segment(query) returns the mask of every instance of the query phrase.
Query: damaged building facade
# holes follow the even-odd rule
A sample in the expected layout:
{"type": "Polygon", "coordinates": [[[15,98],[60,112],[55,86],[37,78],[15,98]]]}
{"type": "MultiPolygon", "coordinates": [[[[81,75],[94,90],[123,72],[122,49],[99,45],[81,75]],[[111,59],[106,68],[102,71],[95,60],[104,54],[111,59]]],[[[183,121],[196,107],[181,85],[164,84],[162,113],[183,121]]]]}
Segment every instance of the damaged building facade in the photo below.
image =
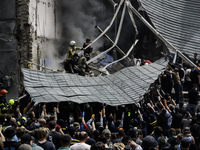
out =
{"type": "MultiPolygon", "coordinates": [[[[107,1],[101,2],[97,0],[95,1],[82,1],[76,5],[78,1],[77,0],[71,1],[62,0],[58,1],[54,0],[8,0],[1,0],[0,3],[0,59],[1,64],[0,69],[0,89],[4,88],[9,91],[7,99],[13,98],[17,98],[23,87],[23,75],[20,68],[28,68],[36,70],[42,70],[42,66],[48,66],[52,63],[60,64],[56,61],[51,60],[60,57],[60,63],[66,55],[66,49],[70,40],[75,40],[81,47],[86,38],[95,39],[100,33],[94,28],[98,24],[103,30],[108,25],[113,15],[112,5],[107,1]],[[72,10],[72,5],[77,8],[73,9],[72,10]],[[88,11],[88,7],[90,7],[90,11],[88,11]],[[101,13],[107,13],[104,15],[101,13]]],[[[159,57],[162,47],[156,47],[156,37],[152,34],[147,34],[150,36],[146,36],[146,32],[150,31],[139,19],[135,19],[138,26],[139,33],[138,37],[139,41],[135,48],[136,54],[142,55],[146,53],[148,58],[152,58],[154,56],[159,57]]],[[[132,26],[133,32],[127,30],[131,24],[129,17],[124,24],[125,26],[122,30],[122,37],[129,36],[120,40],[119,45],[127,53],[129,45],[130,47],[135,34],[135,31],[132,26]]],[[[106,45],[105,39],[94,45],[94,49],[101,47],[106,47],[110,45],[106,45]]],[[[108,35],[113,37],[113,28],[108,35]]]]}
{"type": "Polygon", "coordinates": [[[59,38],[57,32],[58,34],[58,26],[60,26],[56,24],[56,12],[57,6],[55,0],[1,0],[0,3],[0,65],[0,89],[4,88],[9,91],[7,99],[12,98],[17,98],[19,94],[22,89],[23,81],[21,70],[21,68],[25,68],[29,67],[32,69],[42,69],[37,66],[28,64],[28,61],[33,62],[37,64],[44,65],[45,58],[48,57],[46,52],[56,48],[57,42],[59,38]]]}

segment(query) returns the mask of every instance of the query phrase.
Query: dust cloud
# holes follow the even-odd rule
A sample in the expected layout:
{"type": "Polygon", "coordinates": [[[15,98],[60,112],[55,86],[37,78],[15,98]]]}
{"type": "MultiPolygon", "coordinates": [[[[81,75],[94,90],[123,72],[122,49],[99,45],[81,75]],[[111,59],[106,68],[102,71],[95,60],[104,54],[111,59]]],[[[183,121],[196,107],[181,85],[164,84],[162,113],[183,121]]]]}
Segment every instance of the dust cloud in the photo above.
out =
{"type": "MultiPolygon", "coordinates": [[[[59,3],[61,10],[61,18],[59,18],[59,20],[62,26],[62,37],[63,45],[66,48],[62,47],[66,50],[66,49],[68,45],[71,40],[75,40],[77,42],[77,46],[82,46],[85,41],[86,38],[91,38],[89,39],[94,40],[99,34],[99,33],[95,28],[96,25],[98,25],[103,29],[105,29],[109,23],[112,18],[113,15],[112,10],[112,6],[108,1],[104,0],[105,1],[95,0],[71,0],[73,1],[67,0],[60,0],[59,3]]],[[[103,40],[101,39],[93,45],[94,49],[98,49],[98,47],[102,46],[102,42],[103,40]]]]}

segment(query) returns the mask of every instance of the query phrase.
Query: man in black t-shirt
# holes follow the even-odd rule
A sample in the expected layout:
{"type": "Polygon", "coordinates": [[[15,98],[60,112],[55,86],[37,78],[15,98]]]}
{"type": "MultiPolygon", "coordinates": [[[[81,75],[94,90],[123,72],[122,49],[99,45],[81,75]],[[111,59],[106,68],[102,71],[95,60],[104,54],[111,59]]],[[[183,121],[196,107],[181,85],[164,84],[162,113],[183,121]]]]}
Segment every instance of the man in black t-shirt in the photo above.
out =
{"type": "Polygon", "coordinates": [[[54,121],[50,121],[49,123],[49,127],[50,131],[48,136],[49,140],[49,141],[53,142],[57,150],[59,147],[61,147],[61,145],[60,141],[62,136],[61,133],[57,132],[56,129],[56,122],[54,121]]]}
{"type": "Polygon", "coordinates": [[[192,110],[191,109],[192,107],[193,111],[193,112],[197,112],[197,108],[200,94],[199,93],[197,89],[197,85],[195,84],[193,84],[192,88],[189,92],[189,103],[186,109],[186,111],[192,110]]]}
{"type": "Polygon", "coordinates": [[[180,112],[179,114],[179,108],[177,107],[175,107],[175,114],[173,111],[171,112],[172,118],[172,122],[171,127],[177,129],[181,129],[183,116],[180,112]]]}
{"type": "MultiPolygon", "coordinates": [[[[90,46],[87,49],[84,50],[84,55],[88,56],[86,57],[87,58],[87,62],[90,59],[90,53],[93,51],[93,48],[90,46]],[[87,54],[87,55],[86,54],[87,54]]],[[[90,45],[92,42],[91,39],[86,39],[86,42],[83,44],[83,48],[87,47],[88,45],[90,45]]]]}

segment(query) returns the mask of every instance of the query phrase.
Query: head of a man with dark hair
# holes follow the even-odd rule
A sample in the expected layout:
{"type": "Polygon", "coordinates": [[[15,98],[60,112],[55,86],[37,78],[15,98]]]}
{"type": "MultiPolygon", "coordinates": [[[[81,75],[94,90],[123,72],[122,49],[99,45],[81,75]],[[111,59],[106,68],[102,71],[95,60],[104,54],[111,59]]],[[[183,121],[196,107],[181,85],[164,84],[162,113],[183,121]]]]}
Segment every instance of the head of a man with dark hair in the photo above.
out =
{"type": "Polygon", "coordinates": [[[159,147],[158,143],[153,136],[147,135],[149,136],[146,136],[143,140],[142,146],[143,150],[159,150],[159,147]]]}
{"type": "Polygon", "coordinates": [[[91,134],[90,130],[88,129],[84,129],[85,133],[86,131],[89,137],[91,134]]]}
{"type": "Polygon", "coordinates": [[[51,130],[56,128],[56,122],[54,121],[50,121],[49,124],[49,129],[51,130]]]}
{"type": "Polygon", "coordinates": [[[81,143],[85,143],[88,137],[88,136],[87,132],[83,131],[81,131],[79,135],[79,142],[81,143]]]}
{"type": "Polygon", "coordinates": [[[118,137],[120,138],[124,137],[125,133],[123,129],[120,129],[118,132],[118,137]]]}
{"type": "Polygon", "coordinates": [[[105,150],[105,147],[103,143],[102,142],[98,142],[92,145],[90,150],[105,150]]]}
{"type": "Polygon", "coordinates": [[[61,139],[61,143],[62,147],[69,147],[71,143],[71,136],[67,134],[63,135],[62,135],[61,139]]]}

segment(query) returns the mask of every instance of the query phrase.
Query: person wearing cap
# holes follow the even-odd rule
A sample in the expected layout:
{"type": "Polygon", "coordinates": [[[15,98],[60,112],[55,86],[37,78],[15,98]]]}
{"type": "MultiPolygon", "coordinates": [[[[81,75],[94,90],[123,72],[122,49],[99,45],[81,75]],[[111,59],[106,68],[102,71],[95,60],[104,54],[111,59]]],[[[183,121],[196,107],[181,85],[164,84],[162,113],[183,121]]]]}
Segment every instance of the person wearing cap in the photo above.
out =
{"type": "Polygon", "coordinates": [[[16,134],[16,132],[14,128],[12,127],[8,127],[5,131],[6,142],[5,140],[4,145],[4,149],[10,149],[14,148],[15,150],[19,150],[18,149],[20,145],[20,143],[15,141],[15,139],[13,138],[16,134]]]}
{"type": "Polygon", "coordinates": [[[79,135],[79,143],[77,143],[71,146],[70,147],[71,150],[90,150],[90,148],[91,146],[85,143],[88,137],[88,136],[87,132],[83,131],[81,131],[79,135]]]}
{"type": "Polygon", "coordinates": [[[142,146],[143,150],[159,150],[159,146],[158,143],[153,136],[147,135],[149,136],[147,136],[143,139],[142,146]]]}

